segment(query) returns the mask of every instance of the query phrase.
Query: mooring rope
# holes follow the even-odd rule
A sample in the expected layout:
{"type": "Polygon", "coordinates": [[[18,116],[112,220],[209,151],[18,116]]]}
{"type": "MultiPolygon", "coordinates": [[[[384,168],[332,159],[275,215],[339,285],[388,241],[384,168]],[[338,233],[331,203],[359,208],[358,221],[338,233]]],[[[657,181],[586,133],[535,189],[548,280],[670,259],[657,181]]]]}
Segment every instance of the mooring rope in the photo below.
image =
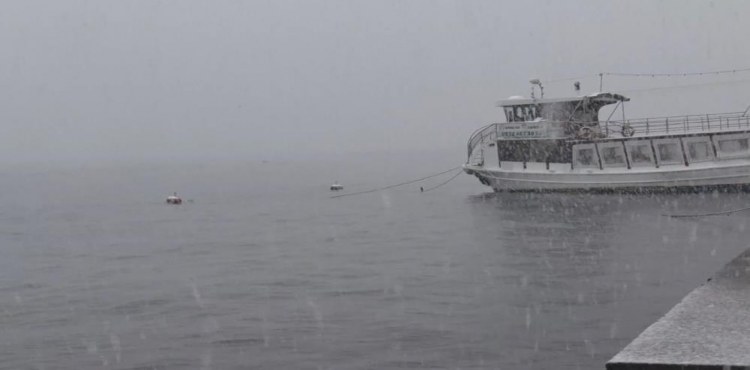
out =
{"type": "Polygon", "coordinates": [[[711,213],[702,214],[684,215],[669,215],[669,217],[676,218],[683,218],[704,217],[720,215],[726,215],[747,210],[750,210],[750,207],[746,207],[744,208],[736,209],[727,211],[711,213]]]}
{"type": "MultiPolygon", "coordinates": [[[[462,166],[458,166],[447,170],[417,179],[388,186],[369,190],[352,193],[345,194],[332,196],[329,198],[338,198],[343,197],[363,194],[375,192],[393,188],[410,184],[424,180],[444,174],[462,168],[462,166]]],[[[454,176],[455,178],[460,172],[454,176]]],[[[427,190],[432,190],[431,188],[427,190]]]]}
{"type": "Polygon", "coordinates": [[[425,189],[422,191],[425,192],[430,191],[438,188],[444,185],[445,185],[460,175],[463,171],[464,170],[459,170],[456,174],[449,179],[442,183],[438,185],[431,188],[425,189]]]}

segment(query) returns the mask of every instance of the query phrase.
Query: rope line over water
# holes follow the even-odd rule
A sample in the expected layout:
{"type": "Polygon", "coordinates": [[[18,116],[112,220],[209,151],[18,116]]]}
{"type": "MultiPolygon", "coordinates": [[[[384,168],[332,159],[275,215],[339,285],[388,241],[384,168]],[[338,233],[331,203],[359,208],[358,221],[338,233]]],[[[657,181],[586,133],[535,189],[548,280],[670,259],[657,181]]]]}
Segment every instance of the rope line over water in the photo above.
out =
{"type": "Polygon", "coordinates": [[[442,183],[438,185],[431,188],[425,189],[422,191],[425,192],[430,191],[438,188],[444,185],[445,185],[460,175],[463,171],[464,170],[459,170],[456,174],[449,179],[442,183]]]}
{"type": "Polygon", "coordinates": [[[699,214],[687,215],[669,215],[669,217],[676,218],[691,218],[704,217],[720,215],[730,215],[730,214],[748,210],[750,210],[750,207],[746,207],[744,208],[736,209],[732,210],[712,213],[699,214]]]}
{"type": "MultiPolygon", "coordinates": [[[[329,198],[338,198],[369,193],[385,190],[414,183],[431,178],[462,168],[462,166],[458,166],[447,170],[417,179],[384,187],[363,191],[346,194],[332,196],[329,198]]],[[[433,188],[428,190],[435,189],[433,188]]],[[[442,184],[438,186],[442,186],[442,184]]]]}

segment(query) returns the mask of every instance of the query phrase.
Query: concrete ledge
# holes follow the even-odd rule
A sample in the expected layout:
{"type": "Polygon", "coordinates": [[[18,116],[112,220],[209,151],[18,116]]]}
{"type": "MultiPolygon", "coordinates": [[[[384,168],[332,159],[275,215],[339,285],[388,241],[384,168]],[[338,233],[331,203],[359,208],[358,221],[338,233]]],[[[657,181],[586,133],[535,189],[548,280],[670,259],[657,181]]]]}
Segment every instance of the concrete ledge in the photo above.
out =
{"type": "Polygon", "coordinates": [[[627,370],[642,369],[657,370],[750,369],[750,250],[747,250],[728,264],[704,285],[693,291],[663,317],[648,328],[624,349],[607,363],[606,368],[610,370],[627,370]]]}

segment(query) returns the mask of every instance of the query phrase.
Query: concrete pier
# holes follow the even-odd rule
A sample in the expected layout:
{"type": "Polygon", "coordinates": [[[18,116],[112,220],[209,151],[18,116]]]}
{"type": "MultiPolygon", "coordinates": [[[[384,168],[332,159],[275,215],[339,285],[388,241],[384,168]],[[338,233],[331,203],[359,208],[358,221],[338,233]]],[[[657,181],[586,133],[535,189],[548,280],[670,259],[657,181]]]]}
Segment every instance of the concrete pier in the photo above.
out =
{"type": "Polygon", "coordinates": [[[750,250],[747,250],[728,264],[711,278],[706,283],[689,294],[663,317],[648,328],[605,365],[608,370],[632,370],[636,369],[665,370],[679,369],[690,370],[704,370],[750,369],[750,250]]]}

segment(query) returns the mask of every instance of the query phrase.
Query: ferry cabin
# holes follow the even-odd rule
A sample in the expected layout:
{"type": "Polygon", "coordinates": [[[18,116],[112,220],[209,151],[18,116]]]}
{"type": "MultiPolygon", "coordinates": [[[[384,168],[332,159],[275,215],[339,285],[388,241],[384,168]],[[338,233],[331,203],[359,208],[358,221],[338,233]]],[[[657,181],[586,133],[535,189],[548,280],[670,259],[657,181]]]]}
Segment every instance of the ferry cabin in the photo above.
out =
{"type": "Polygon", "coordinates": [[[469,141],[469,159],[465,169],[467,173],[474,174],[484,183],[498,190],[645,187],[671,187],[734,184],[750,182],[750,117],[744,112],[628,120],[624,119],[599,121],[599,113],[604,106],[615,104],[621,108],[629,99],[619,94],[598,93],[592,95],[558,99],[528,99],[513,97],[499,103],[505,115],[506,123],[493,124],[476,131],[469,141]],[[726,180],[716,180],[717,176],[726,180]]]}

